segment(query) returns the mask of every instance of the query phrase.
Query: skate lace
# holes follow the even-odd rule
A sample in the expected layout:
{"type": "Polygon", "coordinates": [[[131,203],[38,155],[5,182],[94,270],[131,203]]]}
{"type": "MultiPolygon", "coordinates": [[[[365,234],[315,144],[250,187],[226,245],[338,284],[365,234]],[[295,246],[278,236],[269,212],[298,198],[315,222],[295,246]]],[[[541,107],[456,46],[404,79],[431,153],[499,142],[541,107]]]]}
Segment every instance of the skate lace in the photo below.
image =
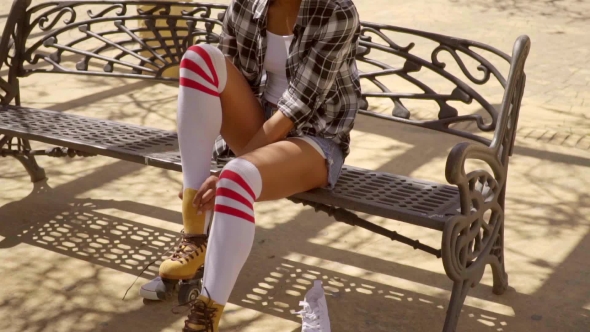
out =
{"type": "Polygon", "coordinates": [[[321,332],[320,317],[318,313],[314,312],[309,303],[304,301],[299,301],[299,305],[303,307],[303,310],[296,312],[298,314],[302,316],[303,324],[303,331],[310,332],[321,332]]]}
{"type": "Polygon", "coordinates": [[[182,232],[180,241],[175,248],[170,257],[171,260],[176,261],[184,259],[189,260],[194,258],[205,252],[207,245],[207,235],[189,235],[182,232]]]}
{"type": "MultiPolygon", "coordinates": [[[[190,311],[188,315],[188,319],[185,322],[185,326],[182,332],[214,332],[214,318],[217,312],[217,308],[211,307],[212,300],[209,299],[209,304],[199,298],[195,300],[190,302],[184,305],[190,305],[190,311]],[[199,326],[199,330],[189,327],[188,323],[199,326]]],[[[205,287],[204,291],[208,293],[207,289],[205,287]]]]}

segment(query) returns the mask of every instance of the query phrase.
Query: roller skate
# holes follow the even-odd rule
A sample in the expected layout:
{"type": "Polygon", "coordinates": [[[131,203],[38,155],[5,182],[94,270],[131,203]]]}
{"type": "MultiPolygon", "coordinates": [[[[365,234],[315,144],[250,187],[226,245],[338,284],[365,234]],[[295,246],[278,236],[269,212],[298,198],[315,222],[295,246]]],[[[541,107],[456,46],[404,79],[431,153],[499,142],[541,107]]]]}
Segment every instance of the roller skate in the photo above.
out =
{"type": "Polygon", "coordinates": [[[178,294],[178,302],[182,304],[197,300],[202,286],[203,268],[207,245],[207,236],[205,232],[213,213],[202,214],[198,215],[192,204],[193,199],[196,193],[195,189],[185,189],[183,193],[183,221],[184,229],[181,235],[181,241],[174,249],[171,256],[162,262],[159,268],[159,276],[142,286],[139,293],[143,298],[151,300],[164,300],[170,298],[177,292],[178,294]]]}
{"type": "Polygon", "coordinates": [[[191,304],[190,312],[188,318],[185,322],[185,327],[183,328],[183,332],[219,332],[218,325],[225,306],[216,303],[216,302],[202,294],[191,304]]]}

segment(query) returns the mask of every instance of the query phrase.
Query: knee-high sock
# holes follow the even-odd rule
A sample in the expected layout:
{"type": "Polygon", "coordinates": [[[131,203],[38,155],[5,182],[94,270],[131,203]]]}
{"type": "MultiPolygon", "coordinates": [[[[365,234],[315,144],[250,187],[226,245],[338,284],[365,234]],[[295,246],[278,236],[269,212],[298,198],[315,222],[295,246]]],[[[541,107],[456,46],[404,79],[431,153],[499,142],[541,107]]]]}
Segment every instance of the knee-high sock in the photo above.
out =
{"type": "Polygon", "coordinates": [[[255,228],[253,204],[260,194],[262,187],[262,180],[258,169],[248,161],[237,158],[228,163],[221,172],[216,193],[214,219],[209,237],[208,249],[205,262],[205,272],[203,282],[203,294],[222,305],[226,304],[239,274],[249,254],[253,244],[255,228]]]}
{"type": "MultiPolygon", "coordinates": [[[[227,70],[224,56],[220,50],[213,46],[206,44],[199,44],[188,48],[182,59],[180,66],[180,71],[177,119],[179,144],[182,162],[184,188],[199,189],[210,173],[210,162],[215,139],[219,135],[222,118],[222,110],[219,95],[224,90],[227,79],[227,70]]],[[[193,216],[191,220],[191,233],[204,234],[207,228],[206,221],[210,220],[209,216],[197,218],[193,216]]],[[[189,216],[183,216],[185,220],[189,216]]]]}

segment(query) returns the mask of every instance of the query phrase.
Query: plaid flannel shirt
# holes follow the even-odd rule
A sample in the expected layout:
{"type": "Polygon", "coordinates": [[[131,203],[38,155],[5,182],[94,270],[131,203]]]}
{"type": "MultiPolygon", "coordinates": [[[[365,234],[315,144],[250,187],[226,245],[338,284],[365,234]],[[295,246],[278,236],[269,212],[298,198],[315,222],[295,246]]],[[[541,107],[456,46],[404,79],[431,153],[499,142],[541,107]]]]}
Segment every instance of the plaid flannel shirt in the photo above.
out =
{"type": "MultiPolygon", "coordinates": [[[[294,122],[294,128],[289,136],[311,135],[333,140],[340,146],[345,156],[349,153],[350,134],[357,113],[361,92],[355,58],[360,31],[360,20],[352,0],[303,0],[293,32],[294,39],[290,47],[286,70],[289,86],[278,102],[278,110],[294,122]]],[[[232,0],[224,16],[219,48],[243,74],[256,96],[261,100],[265,85],[265,73],[263,67],[266,50],[267,13],[270,0],[232,0]]],[[[214,151],[216,157],[230,156],[231,152],[220,137],[214,151]]]]}

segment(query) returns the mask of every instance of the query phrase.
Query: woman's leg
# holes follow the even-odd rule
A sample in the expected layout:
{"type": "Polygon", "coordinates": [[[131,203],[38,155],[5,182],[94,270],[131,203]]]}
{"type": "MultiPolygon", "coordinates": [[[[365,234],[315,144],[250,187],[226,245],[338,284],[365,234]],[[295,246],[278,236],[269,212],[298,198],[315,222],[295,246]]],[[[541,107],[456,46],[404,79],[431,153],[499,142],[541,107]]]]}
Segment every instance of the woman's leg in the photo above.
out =
{"type": "Polygon", "coordinates": [[[178,102],[178,132],[180,151],[182,158],[184,192],[189,195],[183,195],[183,214],[190,215],[188,224],[194,225],[189,233],[205,234],[206,229],[205,216],[197,216],[195,209],[190,205],[195,193],[209,175],[210,169],[210,160],[215,139],[221,133],[232,150],[237,154],[245,146],[264,123],[264,115],[261,107],[243,76],[223,55],[216,47],[206,44],[190,46],[180,64],[180,84],[178,102]]]}
{"type": "MultiPolygon", "coordinates": [[[[268,145],[231,161],[221,172],[215,199],[215,214],[210,235],[205,265],[206,266],[201,299],[216,311],[213,323],[216,332],[221,312],[229,297],[240,271],[248,257],[253,243],[255,224],[253,206],[254,201],[284,198],[290,195],[326,185],[328,173],[325,160],[316,149],[304,141],[296,139],[282,141],[268,145]]],[[[204,306],[195,306],[189,319],[188,328],[196,330],[201,327],[196,320],[198,310],[207,310],[204,306]]]]}
{"type": "MultiPolygon", "coordinates": [[[[224,56],[216,47],[204,44],[189,47],[180,64],[180,72],[177,121],[179,142],[183,171],[183,218],[184,234],[182,243],[171,256],[160,265],[160,277],[165,280],[191,279],[204,261],[207,242],[206,232],[211,213],[198,215],[196,209],[191,205],[197,190],[209,175],[211,164],[210,162],[215,139],[221,132],[232,150],[237,153],[246,145],[263,124],[264,120],[263,110],[243,76],[224,56]]],[[[141,296],[151,299],[158,299],[165,295],[166,286],[157,279],[141,287],[141,296]]]]}
{"type": "Polygon", "coordinates": [[[262,181],[262,190],[260,196],[256,201],[264,201],[280,199],[316,188],[326,186],[328,179],[328,171],[324,157],[314,147],[302,140],[296,139],[287,139],[256,150],[242,157],[256,166],[261,175],[262,181]]]}
{"type": "Polygon", "coordinates": [[[218,49],[208,44],[202,44],[189,47],[181,62],[180,69],[180,82],[178,102],[178,135],[183,167],[184,185],[197,190],[209,175],[211,155],[215,138],[221,133],[225,140],[233,151],[239,156],[241,149],[245,146],[264,123],[264,114],[261,106],[251,90],[246,80],[230,61],[226,59],[218,49]]]}

